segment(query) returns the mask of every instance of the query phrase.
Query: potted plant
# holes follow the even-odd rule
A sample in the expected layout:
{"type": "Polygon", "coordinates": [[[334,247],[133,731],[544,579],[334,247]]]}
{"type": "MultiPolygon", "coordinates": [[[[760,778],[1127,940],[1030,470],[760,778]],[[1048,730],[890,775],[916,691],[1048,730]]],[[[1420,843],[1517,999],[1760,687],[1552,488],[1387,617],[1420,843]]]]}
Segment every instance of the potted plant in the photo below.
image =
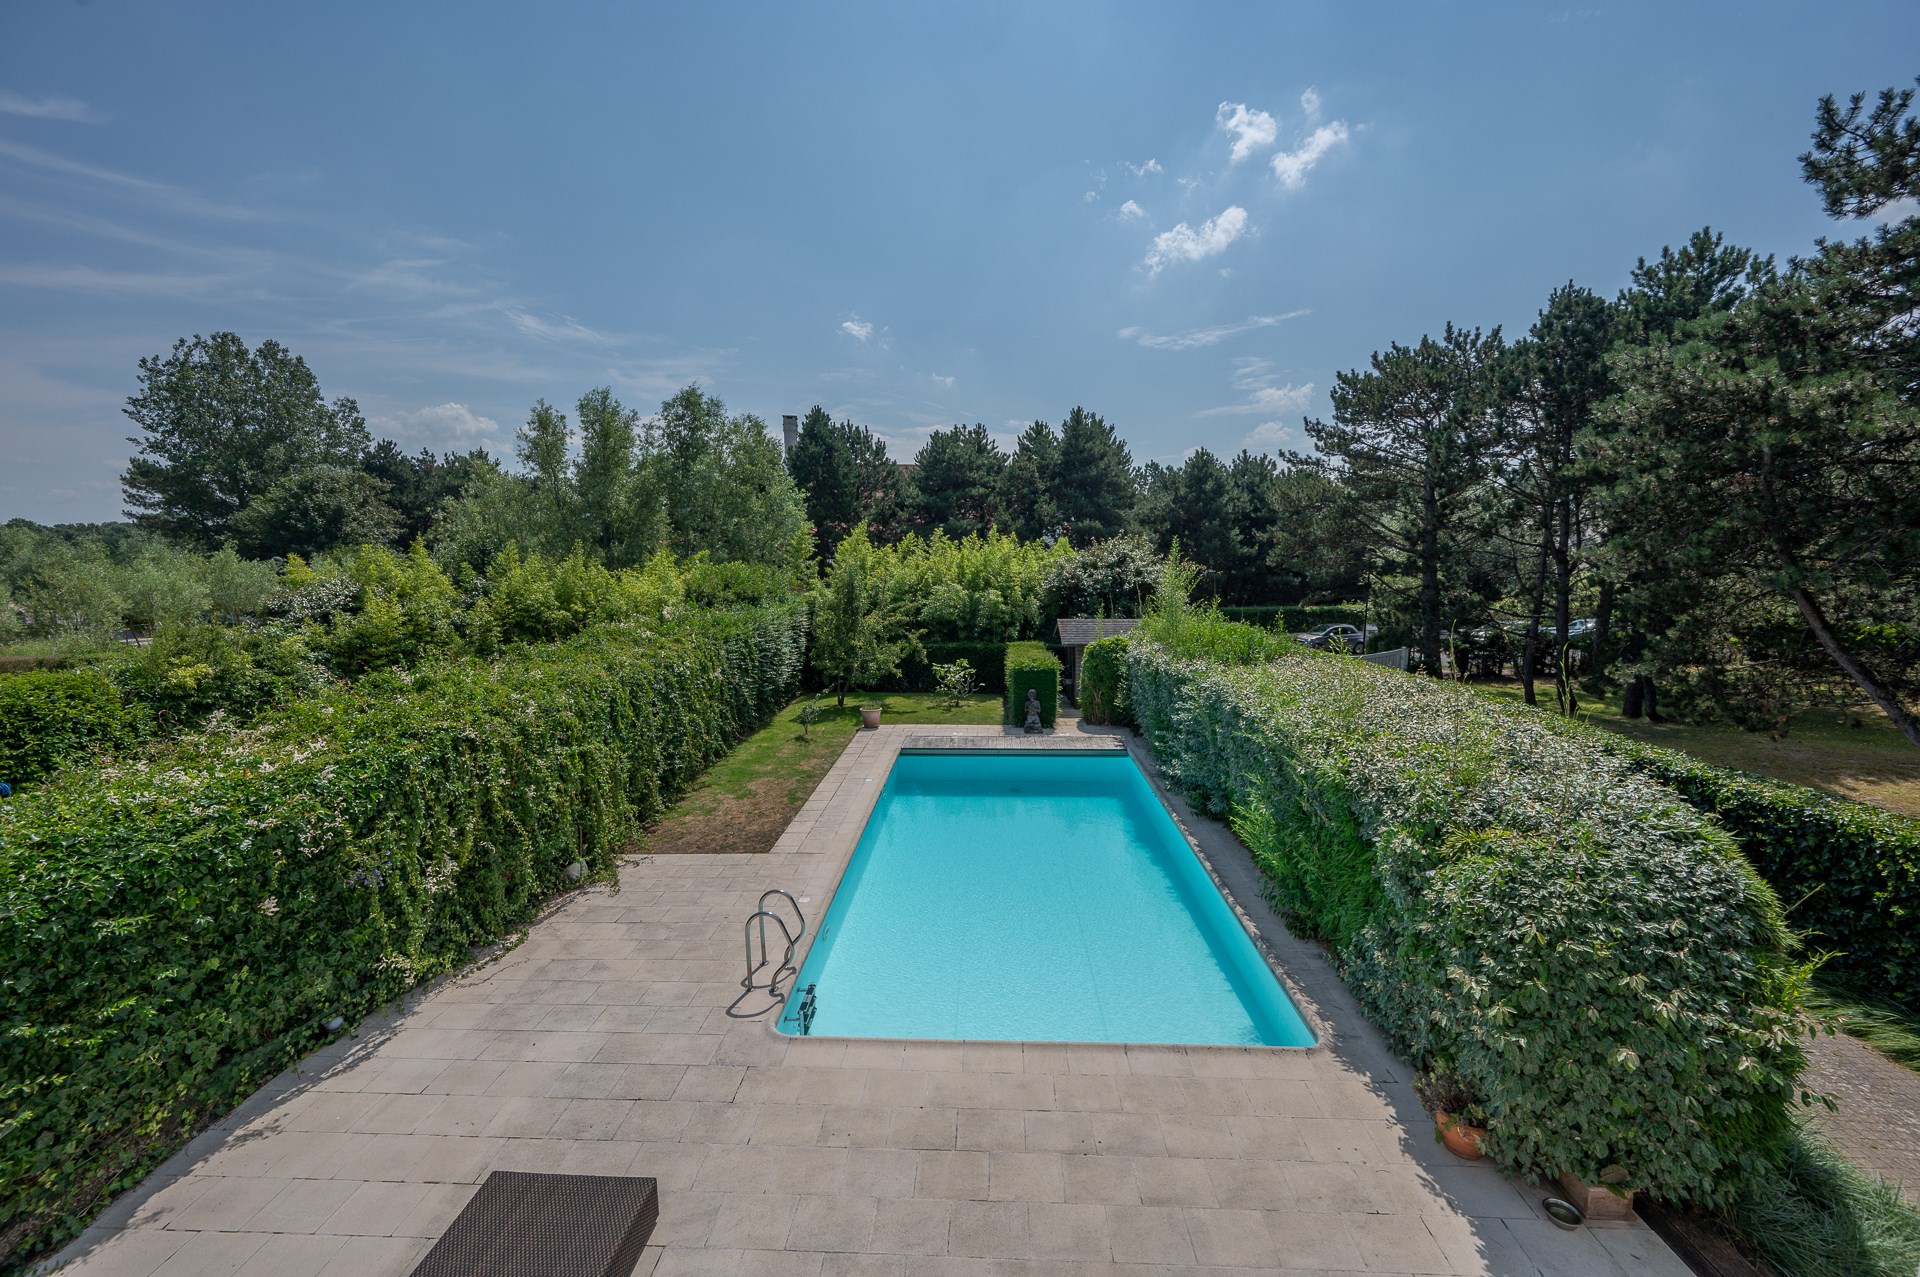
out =
{"type": "Polygon", "coordinates": [[[883,706],[878,704],[860,706],[860,712],[864,728],[873,729],[879,727],[883,706]]]}
{"type": "Polygon", "coordinates": [[[1457,1156],[1469,1160],[1478,1160],[1484,1156],[1480,1146],[1487,1129],[1487,1120],[1484,1107],[1469,1086],[1457,1076],[1443,1070],[1433,1070],[1415,1082],[1415,1090],[1424,1105],[1434,1114],[1436,1122],[1436,1139],[1457,1156]]]}

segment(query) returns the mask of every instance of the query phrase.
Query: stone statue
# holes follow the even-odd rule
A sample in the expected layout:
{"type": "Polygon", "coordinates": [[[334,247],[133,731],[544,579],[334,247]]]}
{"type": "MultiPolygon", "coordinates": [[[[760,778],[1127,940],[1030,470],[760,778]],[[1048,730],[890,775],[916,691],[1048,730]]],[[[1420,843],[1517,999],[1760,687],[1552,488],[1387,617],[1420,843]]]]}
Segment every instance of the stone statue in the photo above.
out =
{"type": "Polygon", "coordinates": [[[1024,725],[1026,733],[1038,733],[1044,730],[1041,706],[1037,690],[1030,688],[1027,693],[1024,725]]]}

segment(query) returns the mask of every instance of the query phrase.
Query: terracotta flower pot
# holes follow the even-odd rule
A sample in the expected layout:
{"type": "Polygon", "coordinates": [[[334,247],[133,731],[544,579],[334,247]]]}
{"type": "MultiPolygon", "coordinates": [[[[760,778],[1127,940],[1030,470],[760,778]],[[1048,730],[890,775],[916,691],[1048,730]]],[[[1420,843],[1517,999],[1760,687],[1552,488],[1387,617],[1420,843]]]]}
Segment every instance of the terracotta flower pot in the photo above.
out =
{"type": "Polygon", "coordinates": [[[1486,1128],[1471,1126],[1464,1121],[1442,1110],[1435,1110],[1437,1129],[1446,1147],[1457,1156],[1469,1160],[1479,1160],[1484,1156],[1480,1144],[1486,1128]]]}
{"type": "Polygon", "coordinates": [[[880,724],[883,707],[879,706],[863,706],[860,710],[863,726],[870,729],[877,728],[880,724]]]}

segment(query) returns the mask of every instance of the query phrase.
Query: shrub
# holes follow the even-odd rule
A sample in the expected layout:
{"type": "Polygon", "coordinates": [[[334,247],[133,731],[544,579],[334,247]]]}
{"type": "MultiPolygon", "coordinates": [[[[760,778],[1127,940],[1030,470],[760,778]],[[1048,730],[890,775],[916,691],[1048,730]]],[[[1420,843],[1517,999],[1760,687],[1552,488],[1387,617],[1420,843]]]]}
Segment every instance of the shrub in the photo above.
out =
{"type": "MultiPolygon", "coordinates": [[[[1368,619],[1368,610],[1363,602],[1311,605],[1223,605],[1220,610],[1229,619],[1262,627],[1292,632],[1309,632],[1332,624],[1349,624],[1359,627],[1368,619]]],[[[1371,619],[1376,623],[1382,619],[1376,614],[1371,619]]]]}
{"type": "Polygon", "coordinates": [[[939,691],[934,666],[964,660],[974,668],[978,691],[997,693],[1004,692],[1005,642],[925,642],[920,652],[907,654],[902,659],[898,676],[873,681],[872,690],[939,691]]]}
{"type": "Polygon", "coordinates": [[[1055,725],[1062,668],[1058,658],[1042,643],[1029,641],[1008,644],[1005,653],[1005,722],[1020,727],[1026,720],[1026,702],[1029,688],[1038,692],[1042,724],[1049,729],[1055,725]]]}
{"type": "Polygon", "coordinates": [[[938,689],[942,695],[944,705],[950,709],[956,708],[977,689],[977,678],[970,662],[964,657],[953,662],[933,665],[933,671],[938,689]]]}
{"type": "Polygon", "coordinates": [[[1795,927],[1808,932],[1814,947],[1836,950],[1828,966],[1846,981],[1920,1012],[1920,821],[1802,787],[1712,765],[1674,751],[1603,733],[1598,739],[1701,810],[1712,813],[1739,844],[1746,857],[1786,902],[1795,927]]]}
{"type": "Polygon", "coordinates": [[[1127,724],[1131,722],[1131,711],[1126,698],[1127,644],[1125,635],[1098,639],[1084,649],[1081,658],[1079,681],[1079,706],[1086,721],[1095,724],[1127,724]]]}
{"type": "Polygon", "coordinates": [[[83,759],[99,750],[124,748],[137,740],[146,721],[141,707],[127,702],[111,678],[98,668],[0,673],[0,780],[16,785],[43,780],[63,766],[83,759]]]}
{"type": "Polygon", "coordinates": [[[111,1193],[134,1182],[196,1127],[325,1038],[331,1017],[352,1019],[524,924],[576,859],[602,874],[641,824],[793,694],[804,631],[796,609],[783,607],[596,628],[558,646],[521,648],[493,664],[471,659],[376,674],[265,715],[247,730],[205,732],[130,764],[67,774],[0,807],[0,1173],[0,1266],[70,1236],[111,1193]]]}
{"type": "Polygon", "coordinates": [[[1154,619],[1129,644],[1128,690],[1135,713],[1170,777],[1209,811],[1228,816],[1253,852],[1276,904],[1299,929],[1327,939],[1367,1011],[1418,1068],[1451,1073],[1484,1100],[1492,1124],[1484,1148],[1504,1170],[1528,1177],[1572,1171],[1594,1182],[1607,1165],[1627,1166],[1636,1185],[1663,1196],[1720,1203],[1765,1169],[1790,1132],[1788,1109],[1800,1064],[1795,1006],[1806,971],[1793,962],[1777,900],[1713,823],[1591,741],[1463,688],[1335,656],[1291,650],[1238,669],[1209,657],[1216,651],[1254,653],[1261,641],[1174,617],[1154,619]]]}

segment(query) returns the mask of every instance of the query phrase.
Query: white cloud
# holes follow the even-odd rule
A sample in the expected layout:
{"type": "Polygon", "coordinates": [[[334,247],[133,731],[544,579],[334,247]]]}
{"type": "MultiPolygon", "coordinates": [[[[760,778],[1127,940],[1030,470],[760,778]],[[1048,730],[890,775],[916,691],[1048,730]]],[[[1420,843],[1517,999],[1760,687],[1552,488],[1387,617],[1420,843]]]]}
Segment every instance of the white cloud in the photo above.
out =
{"type": "Polygon", "coordinates": [[[1298,385],[1290,384],[1254,388],[1247,402],[1208,409],[1197,414],[1201,416],[1244,415],[1303,410],[1310,402],[1315,390],[1313,382],[1298,385]]]}
{"type": "Polygon", "coordinates": [[[1256,452],[1276,451],[1292,446],[1296,441],[1295,431],[1278,419],[1262,423],[1244,437],[1242,443],[1244,448],[1256,452]]]}
{"type": "Polygon", "coordinates": [[[1211,346],[1240,334],[1277,325],[1287,320],[1311,314],[1310,310],[1299,309],[1275,315],[1256,315],[1235,323],[1218,325],[1177,334],[1165,335],[1153,334],[1136,325],[1119,330],[1119,338],[1136,340],[1140,346],[1157,349],[1182,350],[1211,346]]]}
{"type": "Polygon", "coordinates": [[[856,317],[842,323],[839,327],[839,331],[847,334],[864,344],[868,342],[872,336],[874,328],[871,323],[860,320],[856,317]]]}
{"type": "Polygon", "coordinates": [[[1315,390],[1314,383],[1291,384],[1276,384],[1271,361],[1261,357],[1244,357],[1234,360],[1235,370],[1231,380],[1234,388],[1246,392],[1248,396],[1244,402],[1203,410],[1197,416],[1248,415],[1266,415],[1300,411],[1310,403],[1315,390]]]}
{"type": "Polygon", "coordinates": [[[1151,158],[1141,164],[1137,165],[1123,161],[1123,165],[1137,178],[1150,174],[1157,174],[1165,171],[1156,159],[1151,158]]]}
{"type": "Polygon", "coordinates": [[[1316,122],[1321,114],[1322,101],[1316,89],[1310,87],[1301,94],[1300,105],[1309,123],[1316,122]]]}
{"type": "Polygon", "coordinates": [[[1155,274],[1171,263],[1182,261],[1199,261],[1220,254],[1245,232],[1247,224],[1247,212],[1239,206],[1230,206],[1216,217],[1208,219],[1196,229],[1183,222],[1156,236],[1144,262],[1150,273],[1155,274]]]}
{"type": "Polygon", "coordinates": [[[465,442],[496,437],[502,432],[497,420],[475,413],[465,405],[457,402],[448,402],[417,409],[373,418],[371,422],[377,433],[422,442],[465,442]]]}
{"type": "Polygon", "coordinates": [[[1343,121],[1336,121],[1318,128],[1294,150],[1280,152],[1273,156],[1271,165],[1274,172],[1288,189],[1298,189],[1304,185],[1307,174],[1329,150],[1348,141],[1349,133],[1347,126],[1343,121]]]}
{"type": "Polygon", "coordinates": [[[77,99],[61,97],[41,97],[0,89],[0,113],[33,118],[83,123],[101,123],[105,118],[95,112],[84,102],[77,99]]]}
{"type": "Polygon", "coordinates": [[[1097,191],[1089,190],[1083,193],[1083,200],[1086,202],[1096,202],[1099,198],[1097,191]]]}
{"type": "Polygon", "coordinates": [[[1892,225],[1920,215],[1920,201],[1912,196],[1904,196],[1887,203],[1870,216],[1883,225],[1892,225]]]}
{"type": "Polygon", "coordinates": [[[502,311],[521,333],[539,340],[563,343],[587,344],[605,347],[617,344],[614,338],[587,327],[568,315],[556,314],[550,318],[540,316],[518,307],[510,306],[502,311]]]}
{"type": "Polygon", "coordinates": [[[1121,207],[1118,211],[1118,215],[1124,220],[1133,220],[1147,217],[1145,211],[1137,202],[1129,199],[1121,207]]]}
{"type": "Polygon", "coordinates": [[[0,284],[51,291],[129,296],[181,297],[198,296],[233,285],[240,277],[226,274],[156,273],[105,270],[86,265],[50,266],[0,263],[0,284]]]}
{"type": "Polygon", "coordinates": [[[1219,128],[1234,135],[1235,139],[1230,154],[1230,161],[1237,164],[1255,152],[1273,145],[1277,136],[1277,123],[1274,117],[1265,111],[1251,110],[1244,104],[1221,102],[1216,113],[1216,123],[1219,128]]]}
{"type": "Polygon", "coordinates": [[[956,376],[933,373],[929,376],[933,383],[945,389],[952,389],[956,383],[956,376]]]}

